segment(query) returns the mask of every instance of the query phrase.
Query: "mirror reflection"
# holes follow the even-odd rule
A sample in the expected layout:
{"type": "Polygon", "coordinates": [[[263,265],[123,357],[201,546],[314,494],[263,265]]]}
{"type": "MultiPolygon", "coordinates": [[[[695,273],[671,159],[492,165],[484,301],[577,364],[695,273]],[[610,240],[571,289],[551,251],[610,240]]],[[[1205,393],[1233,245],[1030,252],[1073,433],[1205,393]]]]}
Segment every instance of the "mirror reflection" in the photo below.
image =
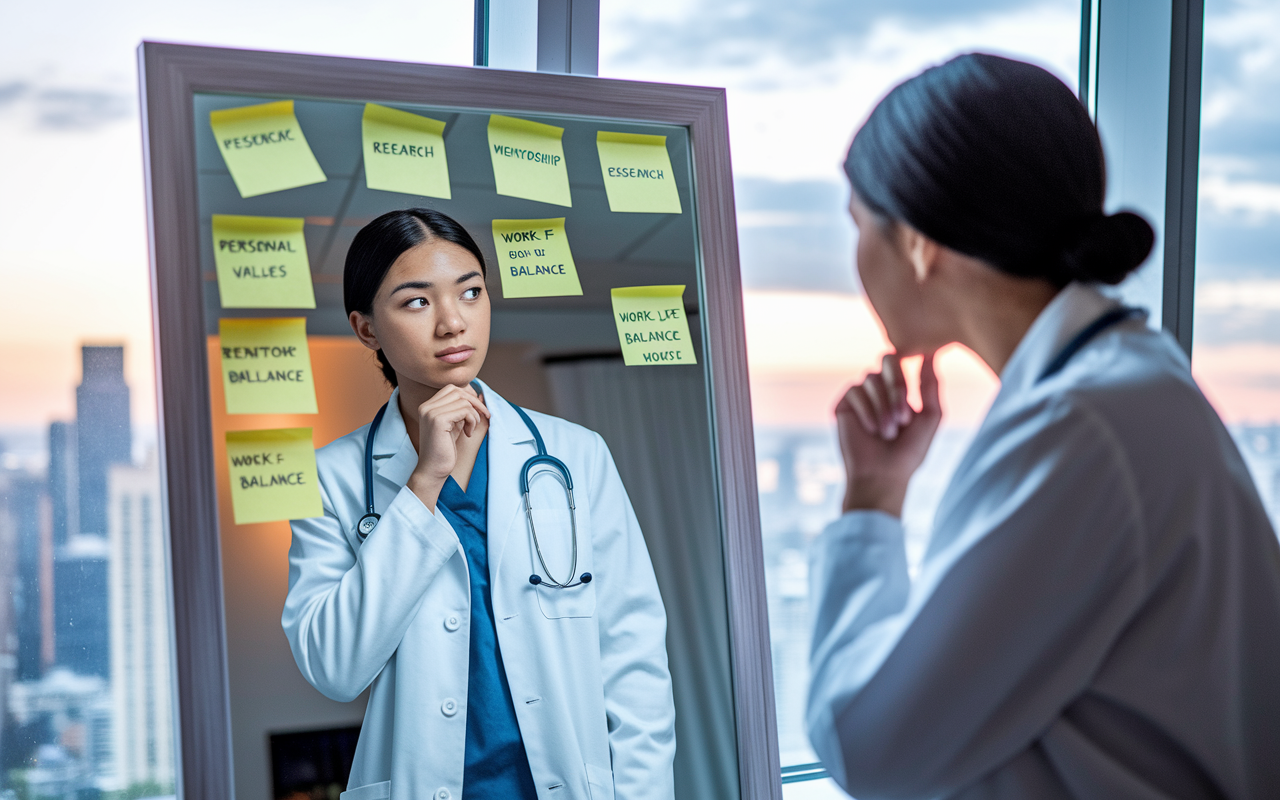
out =
{"type": "Polygon", "coordinates": [[[720,523],[712,452],[688,131],[672,126],[485,110],[198,94],[194,102],[204,303],[220,517],[237,796],[295,797],[351,789],[347,797],[672,797],[733,797],[738,791],[720,523]]]}

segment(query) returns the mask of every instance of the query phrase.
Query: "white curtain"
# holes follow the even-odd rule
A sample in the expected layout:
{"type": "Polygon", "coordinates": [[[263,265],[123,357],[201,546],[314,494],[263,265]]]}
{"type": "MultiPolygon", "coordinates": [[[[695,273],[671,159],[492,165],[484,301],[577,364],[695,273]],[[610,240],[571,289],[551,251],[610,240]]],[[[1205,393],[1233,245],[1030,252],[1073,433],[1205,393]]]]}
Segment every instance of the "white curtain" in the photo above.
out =
{"type": "Polygon", "coordinates": [[[625,367],[620,358],[593,358],[548,364],[547,373],[556,414],[598,432],[608,444],[641,524],[664,600],[668,618],[668,648],[677,718],[676,790],[680,800],[739,797],[724,567],[709,427],[707,390],[702,369],[690,366],[625,367]]]}

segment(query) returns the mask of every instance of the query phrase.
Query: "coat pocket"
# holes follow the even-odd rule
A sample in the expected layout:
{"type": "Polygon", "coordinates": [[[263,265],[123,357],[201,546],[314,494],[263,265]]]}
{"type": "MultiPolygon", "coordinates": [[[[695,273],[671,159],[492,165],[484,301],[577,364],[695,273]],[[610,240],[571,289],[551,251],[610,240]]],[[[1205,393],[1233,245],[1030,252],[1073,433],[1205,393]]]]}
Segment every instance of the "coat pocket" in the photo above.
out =
{"type": "Polygon", "coordinates": [[[614,800],[615,795],[612,769],[598,767],[588,763],[585,764],[591,800],[614,800]]]}
{"type": "Polygon", "coordinates": [[[550,619],[594,617],[596,603],[594,582],[563,588],[552,586],[548,578],[566,582],[572,573],[575,581],[579,581],[584,573],[593,571],[592,544],[589,532],[589,516],[582,507],[577,510],[577,551],[575,564],[573,543],[574,537],[569,510],[535,506],[532,516],[536,528],[537,542],[529,532],[529,545],[535,572],[544,579],[536,588],[537,599],[543,615],[550,619]]]}
{"type": "Polygon", "coordinates": [[[391,789],[391,782],[388,780],[347,790],[339,795],[339,800],[389,800],[391,789]]]}

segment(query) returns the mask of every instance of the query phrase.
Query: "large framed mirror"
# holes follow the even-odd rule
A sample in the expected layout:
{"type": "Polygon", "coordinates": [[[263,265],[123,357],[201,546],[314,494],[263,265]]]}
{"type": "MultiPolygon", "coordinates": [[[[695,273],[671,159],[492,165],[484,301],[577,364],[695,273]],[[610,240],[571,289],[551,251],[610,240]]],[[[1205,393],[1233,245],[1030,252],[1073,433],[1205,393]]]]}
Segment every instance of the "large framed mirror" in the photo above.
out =
{"type": "MultiPolygon", "coordinates": [[[[307,454],[367,425],[392,393],[373,355],[352,332],[343,298],[343,266],[357,231],[387,212],[422,207],[446,214],[470,232],[485,258],[492,324],[480,384],[515,405],[584,426],[604,439],[632,505],[666,614],[666,653],[675,712],[677,798],[776,798],[780,789],[724,91],[554,75],[145,43],[140,49],[162,454],[172,575],[183,797],[253,800],[343,789],[369,696],[326,698],[301,672],[280,623],[290,585],[291,518],[323,517],[314,463],[266,470],[258,454],[307,454]]],[[[584,601],[535,582],[540,570],[505,556],[492,581],[536,599],[547,618],[591,616],[584,601]]],[[[540,797],[599,797],[601,778],[584,773],[538,789],[540,797]]],[[[595,599],[620,590],[604,568],[587,587],[595,599]]],[[[581,563],[591,567],[591,531],[584,531],[581,563]]]]}

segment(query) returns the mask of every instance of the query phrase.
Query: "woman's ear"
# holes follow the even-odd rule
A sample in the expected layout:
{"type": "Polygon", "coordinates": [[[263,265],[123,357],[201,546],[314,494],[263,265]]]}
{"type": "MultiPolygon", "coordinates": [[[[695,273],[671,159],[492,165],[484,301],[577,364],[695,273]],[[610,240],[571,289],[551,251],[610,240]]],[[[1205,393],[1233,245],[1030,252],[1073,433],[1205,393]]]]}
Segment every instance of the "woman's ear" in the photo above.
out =
{"type": "Polygon", "coordinates": [[[904,249],[908,259],[911,263],[918,283],[922,283],[933,274],[937,266],[940,253],[940,246],[934,241],[909,225],[901,224],[904,249]]]}
{"type": "Polygon", "coordinates": [[[366,348],[376,351],[381,348],[374,329],[372,317],[356,310],[349,313],[349,322],[356,336],[366,348]]]}

